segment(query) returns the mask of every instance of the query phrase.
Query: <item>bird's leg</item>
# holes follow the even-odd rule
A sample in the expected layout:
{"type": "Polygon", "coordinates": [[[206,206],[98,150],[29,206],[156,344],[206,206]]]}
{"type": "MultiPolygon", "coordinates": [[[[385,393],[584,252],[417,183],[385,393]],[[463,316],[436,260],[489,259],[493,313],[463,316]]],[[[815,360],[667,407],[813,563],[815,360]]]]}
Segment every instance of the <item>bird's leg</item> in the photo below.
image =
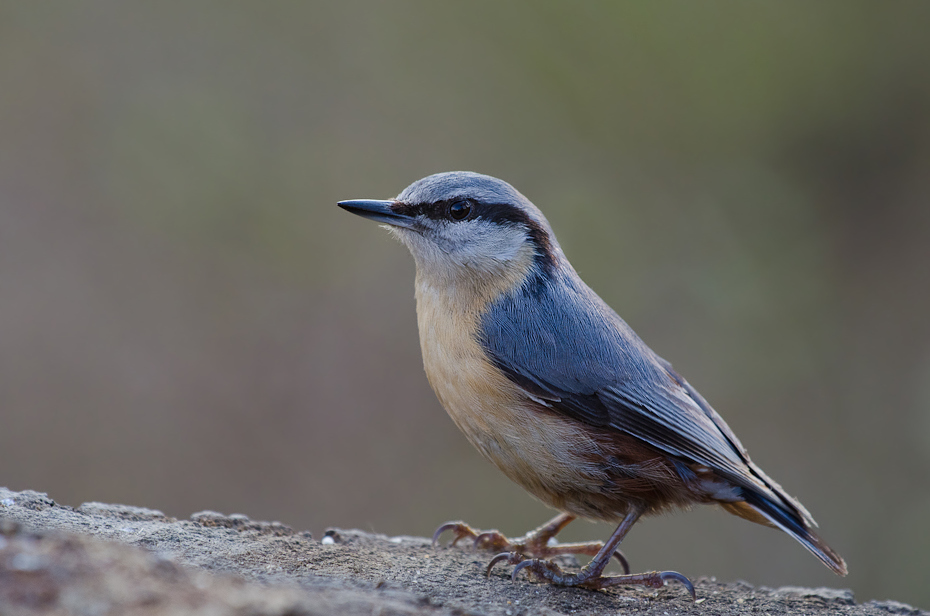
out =
{"type": "Polygon", "coordinates": [[[627,573],[619,576],[603,576],[602,573],[619,544],[642,513],[639,509],[633,509],[626,516],[608,540],[588,564],[575,574],[567,574],[554,562],[537,558],[527,560],[517,552],[503,553],[496,556],[489,565],[489,569],[498,562],[505,561],[515,566],[511,578],[515,581],[520,571],[526,569],[540,579],[562,586],[575,586],[592,589],[600,589],[617,585],[642,585],[654,588],[662,587],[669,580],[676,580],[685,585],[694,601],[696,595],[692,583],[682,574],[671,571],[660,572],[656,571],[631,575],[627,573]]]}
{"type": "MultiPolygon", "coordinates": [[[[475,548],[487,551],[513,553],[518,554],[523,557],[542,558],[563,555],[577,555],[596,556],[603,547],[603,542],[570,543],[550,545],[549,542],[577,516],[565,513],[561,513],[548,522],[519,538],[509,539],[497,530],[478,532],[463,522],[449,522],[439,527],[433,535],[433,544],[436,545],[441,534],[447,531],[453,531],[453,538],[450,545],[454,545],[462,539],[469,538],[473,540],[475,548]]],[[[614,555],[623,567],[625,574],[630,572],[628,561],[620,551],[615,551],[614,555]]],[[[488,572],[495,562],[496,558],[489,566],[488,572]]]]}

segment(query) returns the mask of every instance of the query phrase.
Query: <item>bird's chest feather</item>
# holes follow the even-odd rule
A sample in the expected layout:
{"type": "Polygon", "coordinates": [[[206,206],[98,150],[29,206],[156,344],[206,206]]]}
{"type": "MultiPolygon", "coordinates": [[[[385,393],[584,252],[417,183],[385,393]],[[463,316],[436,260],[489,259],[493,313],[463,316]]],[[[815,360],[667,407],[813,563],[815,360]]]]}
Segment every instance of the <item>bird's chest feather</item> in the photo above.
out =
{"type": "Polygon", "coordinates": [[[545,502],[553,504],[550,493],[571,485],[574,489],[600,481],[597,470],[591,462],[596,456],[596,444],[572,422],[539,406],[492,364],[478,341],[479,308],[434,292],[428,284],[417,284],[418,325],[425,370],[430,383],[443,407],[473,445],[508,476],[545,502]]]}

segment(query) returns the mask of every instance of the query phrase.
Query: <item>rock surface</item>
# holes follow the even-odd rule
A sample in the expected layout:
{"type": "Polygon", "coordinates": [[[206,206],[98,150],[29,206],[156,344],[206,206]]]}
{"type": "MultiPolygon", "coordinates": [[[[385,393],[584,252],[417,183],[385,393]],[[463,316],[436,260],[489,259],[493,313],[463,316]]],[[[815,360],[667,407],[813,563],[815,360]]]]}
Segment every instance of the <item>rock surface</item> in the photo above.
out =
{"type": "Polygon", "coordinates": [[[509,567],[498,567],[488,579],[483,572],[490,556],[461,548],[433,548],[427,538],[382,536],[351,530],[331,530],[320,540],[276,522],[253,521],[245,516],[202,512],[183,520],[167,517],[159,511],[130,506],[86,503],[77,508],[58,505],[45,494],[30,491],[14,492],[0,487],[0,614],[168,614],[197,612],[258,615],[353,614],[490,614],[512,616],[523,614],[649,614],[847,614],[852,615],[929,614],[895,601],[856,604],[850,590],[786,587],[774,590],[738,582],[725,584],[706,579],[694,580],[699,600],[694,604],[683,587],[672,583],[657,591],[628,586],[598,592],[533,583],[524,577],[513,583],[509,578],[509,567]]]}

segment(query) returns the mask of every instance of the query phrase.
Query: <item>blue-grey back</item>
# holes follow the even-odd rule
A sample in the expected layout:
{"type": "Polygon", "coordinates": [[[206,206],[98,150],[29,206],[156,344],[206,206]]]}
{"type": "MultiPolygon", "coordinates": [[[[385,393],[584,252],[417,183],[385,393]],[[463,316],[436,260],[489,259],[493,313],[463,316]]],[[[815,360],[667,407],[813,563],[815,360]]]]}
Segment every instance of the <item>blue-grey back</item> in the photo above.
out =
{"type": "Polygon", "coordinates": [[[749,475],[743,448],[723,421],[690,386],[647,346],[619,316],[569,269],[558,269],[551,280],[541,274],[519,289],[503,295],[487,309],[481,321],[480,342],[493,361],[512,381],[553,409],[592,425],[617,429],[637,437],[666,453],[703,464],[754,484],[759,480],[749,475]]]}

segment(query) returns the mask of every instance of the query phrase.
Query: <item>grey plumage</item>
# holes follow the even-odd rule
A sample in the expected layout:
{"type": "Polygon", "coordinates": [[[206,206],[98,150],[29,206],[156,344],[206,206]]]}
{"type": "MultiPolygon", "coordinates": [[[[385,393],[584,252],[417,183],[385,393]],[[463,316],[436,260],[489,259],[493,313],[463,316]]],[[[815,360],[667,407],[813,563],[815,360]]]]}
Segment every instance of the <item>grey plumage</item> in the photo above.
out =
{"type": "MultiPolygon", "coordinates": [[[[817,525],[806,509],[750,461],[745,448],[716,411],[667,362],[655,354],[616,313],[593,292],[570,268],[561,268],[551,275],[563,278],[557,283],[529,277],[526,285],[502,296],[490,306],[481,321],[481,342],[497,366],[518,385],[553,409],[593,426],[621,431],[687,463],[697,462],[717,472],[736,486],[727,500],[751,502],[772,523],[795,537],[834,570],[837,556],[818,540],[811,540],[809,529],[817,525]]],[[[679,472],[688,473],[686,465],[679,472]]]]}
{"type": "Polygon", "coordinates": [[[562,503],[571,514],[616,519],[631,515],[629,525],[642,513],[694,502],[716,502],[741,517],[778,527],[793,536],[833,570],[845,575],[845,562],[811,530],[816,524],[804,507],[752,463],[744,447],[719,415],[666,361],[656,355],[607,304],[581,280],[563,253],[544,214],[510,184],[488,176],[466,172],[435,174],[412,184],[394,200],[341,202],[346,209],[388,224],[412,252],[417,263],[418,314],[427,372],[442,380],[454,373],[456,360],[471,365],[477,352],[509,381],[514,392],[504,393],[483,411],[499,415],[491,424],[467,417],[480,411],[454,396],[482,399],[480,379],[465,389],[430,380],[444,405],[472,442],[517,482],[550,503],[562,503]],[[554,428],[570,425],[583,452],[572,452],[573,442],[559,444],[566,452],[547,457],[547,468],[564,469],[564,475],[585,483],[566,490],[564,481],[549,483],[525,469],[517,444],[506,442],[506,421],[543,419],[545,414],[554,428]],[[641,483],[625,483],[624,476],[651,467],[662,472],[642,472],[641,483]],[[466,325],[468,341],[457,341],[447,330],[466,325]],[[630,448],[612,454],[610,446],[630,448]],[[424,318],[448,322],[443,327],[424,318]]]}

